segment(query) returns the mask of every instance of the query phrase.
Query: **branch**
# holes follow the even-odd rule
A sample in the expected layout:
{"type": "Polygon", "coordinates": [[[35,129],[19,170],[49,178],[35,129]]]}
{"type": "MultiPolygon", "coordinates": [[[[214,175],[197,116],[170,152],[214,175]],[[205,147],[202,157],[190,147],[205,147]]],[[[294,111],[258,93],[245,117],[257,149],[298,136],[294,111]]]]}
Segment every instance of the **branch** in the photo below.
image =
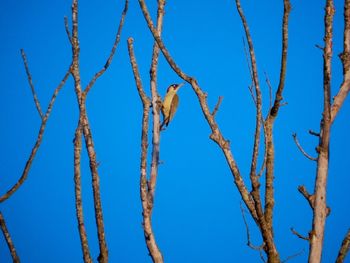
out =
{"type": "Polygon", "coordinates": [[[19,257],[18,256],[12,240],[9,232],[6,226],[5,220],[1,212],[0,213],[0,226],[3,233],[5,239],[10,252],[13,260],[13,263],[19,263],[20,261],[19,257]]]}
{"type": "Polygon", "coordinates": [[[343,47],[343,51],[340,55],[343,67],[343,81],[337,94],[334,99],[331,109],[331,122],[333,122],[338,112],[342,106],[349,92],[350,88],[350,0],[346,0],[344,6],[344,28],[343,47]]]}
{"type": "Polygon", "coordinates": [[[308,241],[310,240],[309,237],[306,237],[300,234],[292,227],[290,229],[292,233],[298,237],[298,238],[308,241]]]}
{"type": "Polygon", "coordinates": [[[317,158],[315,158],[306,153],[306,152],[302,147],[299,142],[297,138],[297,134],[295,133],[292,134],[295,144],[296,144],[298,148],[305,157],[313,161],[317,161],[317,158]]]}
{"type": "Polygon", "coordinates": [[[143,13],[144,17],[153,36],[164,56],[170,66],[178,76],[187,82],[191,85],[198,98],[203,113],[212,131],[210,138],[217,143],[222,150],[233,175],[235,183],[243,199],[254,219],[254,220],[258,220],[256,214],[253,201],[250,194],[247,189],[245,185],[236,163],[230,150],[229,143],[224,138],[220,131],[216,122],[214,118],[211,114],[208,107],[206,99],[206,95],[201,89],[196,80],[183,72],[171,57],[169,52],[166,48],[154,26],[144,0],[139,0],[139,4],[143,13]]]}
{"type": "Polygon", "coordinates": [[[125,2],[124,9],[123,9],[120,21],[114,44],[112,48],[108,58],[105,64],[101,70],[97,72],[89,83],[86,87],[84,91],[84,92],[86,96],[96,81],[108,68],[110,64],[111,63],[117,47],[120,40],[121,33],[124,23],[126,14],[128,10],[128,8],[129,0],[125,0],[125,2]]]}
{"type": "Polygon", "coordinates": [[[302,250],[296,253],[289,256],[284,260],[281,261],[281,263],[284,263],[303,254],[304,253],[304,249],[302,249],[302,250]]]}
{"type": "Polygon", "coordinates": [[[217,112],[218,111],[223,99],[223,96],[219,96],[218,101],[215,107],[214,108],[213,112],[210,114],[215,117],[215,116],[217,112]]]}
{"type": "Polygon", "coordinates": [[[87,237],[87,235],[84,223],[83,208],[82,202],[81,179],[81,166],[80,168],[81,161],[82,139],[82,128],[80,120],[77,128],[76,128],[74,140],[74,172],[75,194],[75,198],[76,214],[78,222],[78,226],[80,238],[84,261],[86,263],[92,263],[93,261],[91,257],[87,237]]]}
{"type": "Polygon", "coordinates": [[[86,111],[86,93],[82,92],[79,62],[80,49],[78,35],[78,0],[73,0],[72,9],[72,22],[73,26],[72,33],[72,62],[71,73],[74,79],[74,83],[79,109],[79,125],[81,125],[85,141],[85,145],[89,159],[89,165],[92,178],[93,198],[94,202],[95,218],[97,229],[97,233],[100,253],[97,260],[101,263],[105,263],[108,262],[108,250],[105,236],[100,189],[100,179],[97,168],[96,153],[92,136],[91,130],[86,111]]]}
{"type": "Polygon", "coordinates": [[[247,246],[248,246],[254,250],[262,251],[264,247],[264,244],[260,245],[261,246],[256,246],[251,243],[251,240],[249,228],[245,215],[245,211],[242,205],[242,201],[240,204],[240,206],[241,212],[244,223],[246,229],[247,239],[247,246]]]}
{"type": "Polygon", "coordinates": [[[348,229],[348,231],[345,236],[342,242],[342,244],[339,251],[336,261],[336,263],[343,263],[348,252],[349,252],[350,246],[350,229],[348,229]]]}
{"type": "Polygon", "coordinates": [[[72,43],[72,39],[69,28],[68,19],[66,15],[64,18],[64,20],[65,30],[69,41],[70,43],[71,45],[72,43]]]}
{"type": "Polygon", "coordinates": [[[23,184],[27,177],[31,167],[32,163],[37,152],[41,144],[47,121],[48,120],[54,104],[57,96],[59,92],[62,88],[66,82],[70,74],[69,69],[59,84],[54,91],[44,116],[42,119],[41,125],[38,134],[37,139],[31,151],[31,153],[26,163],[23,171],[21,176],[17,182],[3,195],[0,198],[0,203],[8,199],[13,193],[17,191],[19,187],[23,184]]]}
{"type": "Polygon", "coordinates": [[[304,185],[298,187],[298,191],[303,195],[308,202],[311,208],[314,209],[314,199],[315,199],[314,195],[309,194],[304,185]]]}
{"type": "Polygon", "coordinates": [[[283,0],[284,5],[282,23],[282,45],[281,64],[279,80],[278,88],[277,89],[274,102],[265,122],[265,127],[267,151],[266,168],[265,198],[265,219],[271,232],[272,232],[273,224],[274,192],[274,165],[275,157],[273,137],[273,128],[274,122],[276,118],[283,98],[282,96],[284,88],[284,84],[285,80],[287,63],[288,39],[288,35],[289,15],[291,10],[291,6],[289,0],[283,0]]]}
{"type": "Polygon", "coordinates": [[[32,81],[32,77],[30,73],[28,64],[27,60],[26,55],[23,49],[21,49],[21,54],[25,68],[28,80],[32,93],[34,100],[35,105],[40,116],[41,120],[43,120],[44,116],[41,108],[40,103],[36,94],[33,82],[32,81]]]}
{"type": "Polygon", "coordinates": [[[149,116],[151,101],[146,95],[142,86],[141,79],[138,68],[134,52],[133,45],[133,39],[129,37],[128,42],[128,48],[130,60],[137,89],[141,100],[143,105],[142,127],[141,146],[141,156],[140,179],[140,190],[141,200],[143,212],[143,222],[144,234],[146,242],[147,247],[152,258],[154,262],[163,262],[162,256],[155,240],[155,236],[152,229],[151,218],[153,206],[153,198],[149,198],[150,196],[148,187],[147,176],[147,162],[148,140],[149,120],[149,116]]]}

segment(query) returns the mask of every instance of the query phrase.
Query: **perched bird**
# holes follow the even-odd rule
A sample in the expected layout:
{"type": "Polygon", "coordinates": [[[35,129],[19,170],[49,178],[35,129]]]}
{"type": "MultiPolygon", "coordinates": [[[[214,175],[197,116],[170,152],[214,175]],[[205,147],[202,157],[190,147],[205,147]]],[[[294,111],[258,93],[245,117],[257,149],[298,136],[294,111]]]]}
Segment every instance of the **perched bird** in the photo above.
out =
{"type": "Polygon", "coordinates": [[[163,121],[160,127],[161,130],[165,124],[166,127],[172,119],[173,118],[178,106],[179,100],[178,95],[176,94],[180,87],[181,87],[186,83],[182,83],[180,84],[173,84],[168,87],[162,106],[163,121]]]}

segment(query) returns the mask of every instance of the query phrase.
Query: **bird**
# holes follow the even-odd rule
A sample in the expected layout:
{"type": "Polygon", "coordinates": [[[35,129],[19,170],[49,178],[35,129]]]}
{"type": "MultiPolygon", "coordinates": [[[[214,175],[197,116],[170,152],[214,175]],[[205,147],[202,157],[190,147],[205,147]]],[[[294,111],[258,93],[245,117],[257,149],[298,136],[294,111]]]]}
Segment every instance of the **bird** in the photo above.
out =
{"type": "Polygon", "coordinates": [[[178,106],[179,102],[179,98],[177,94],[176,94],[180,87],[181,87],[186,83],[182,83],[178,84],[173,84],[168,87],[167,92],[163,101],[161,110],[162,110],[163,117],[163,121],[160,127],[161,131],[164,125],[167,127],[169,123],[172,119],[174,116],[178,106]]]}

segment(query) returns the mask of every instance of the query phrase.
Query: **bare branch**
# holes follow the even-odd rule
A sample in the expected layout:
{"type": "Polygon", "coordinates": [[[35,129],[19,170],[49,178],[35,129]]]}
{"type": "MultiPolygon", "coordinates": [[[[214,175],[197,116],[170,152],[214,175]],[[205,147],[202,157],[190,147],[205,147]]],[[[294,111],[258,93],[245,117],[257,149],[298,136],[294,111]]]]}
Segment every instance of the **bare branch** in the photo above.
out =
{"type": "Polygon", "coordinates": [[[309,254],[309,262],[320,262],[322,257],[324,234],[326,217],[330,210],[327,206],[326,201],[326,193],[329,162],[329,151],[330,133],[332,121],[331,114],[331,65],[333,50],[332,46],[333,36],[333,18],[335,12],[333,0],[327,0],[325,8],[324,25],[325,29],[324,38],[325,46],[323,54],[323,113],[323,117],[320,123],[320,136],[318,150],[317,170],[315,186],[314,187],[314,203],[312,228],[311,232],[309,254]]]}
{"type": "Polygon", "coordinates": [[[290,229],[292,233],[298,237],[299,238],[304,240],[309,241],[309,237],[306,237],[300,234],[292,227],[290,229]]]}
{"type": "Polygon", "coordinates": [[[306,152],[302,147],[299,142],[297,138],[297,134],[295,133],[292,134],[295,144],[296,144],[298,148],[304,156],[310,160],[315,161],[317,161],[317,158],[315,158],[306,153],[306,152]]]}
{"type": "Polygon", "coordinates": [[[44,117],[43,117],[36,141],[31,151],[31,153],[26,163],[23,171],[21,176],[17,182],[3,195],[0,198],[0,203],[8,199],[13,193],[17,191],[19,187],[23,184],[27,177],[36,154],[41,144],[47,121],[49,117],[57,96],[59,92],[62,88],[66,82],[70,74],[69,69],[59,84],[54,91],[44,117]]]}
{"type": "Polygon", "coordinates": [[[211,114],[214,118],[215,116],[218,111],[223,99],[223,96],[219,96],[218,101],[215,107],[214,108],[213,112],[211,114]]]}
{"type": "Polygon", "coordinates": [[[305,197],[309,204],[312,209],[314,209],[314,197],[315,199],[314,195],[309,194],[304,185],[298,187],[298,191],[305,197]]]}
{"type": "Polygon", "coordinates": [[[145,92],[146,91],[144,91],[140,75],[137,64],[134,52],[133,45],[133,38],[129,37],[127,41],[130,60],[136,85],[141,100],[145,108],[146,105],[149,108],[151,104],[150,97],[149,99],[145,92]]]}
{"type": "Polygon", "coordinates": [[[249,228],[245,215],[245,211],[243,207],[242,203],[241,201],[240,206],[241,212],[243,220],[245,225],[247,237],[247,246],[255,250],[262,251],[264,247],[264,244],[260,245],[261,246],[256,246],[252,244],[250,234],[249,228]]]}
{"type": "Polygon", "coordinates": [[[275,157],[273,137],[273,127],[275,118],[277,117],[278,111],[281,105],[282,97],[283,92],[286,73],[287,62],[288,40],[288,35],[289,15],[291,10],[291,6],[289,0],[283,0],[284,6],[282,22],[282,45],[281,64],[279,82],[275,97],[275,100],[266,120],[265,123],[266,142],[267,148],[266,171],[265,196],[265,219],[268,225],[269,230],[272,232],[273,215],[274,201],[274,189],[273,185],[274,179],[274,165],[275,157]]]}
{"type": "Polygon", "coordinates": [[[86,148],[88,154],[90,171],[92,176],[92,182],[95,217],[100,253],[97,260],[101,263],[105,263],[108,262],[108,250],[105,236],[103,216],[100,189],[100,180],[97,168],[96,153],[86,110],[86,93],[82,92],[79,62],[80,49],[78,35],[78,0],[73,0],[72,9],[72,22],[73,26],[72,31],[72,47],[73,55],[71,73],[73,77],[76,94],[79,106],[79,120],[84,136],[86,148]]]}
{"type": "Polygon", "coordinates": [[[258,220],[256,214],[253,201],[250,194],[245,185],[242,176],[241,176],[237,165],[232,155],[228,141],[224,139],[219,129],[214,117],[212,116],[206,101],[206,95],[201,89],[196,80],[183,72],[175,62],[166,48],[154,26],[144,0],[139,0],[139,3],[144,16],[150,30],[164,56],[167,61],[176,74],[191,85],[198,98],[201,107],[204,115],[212,131],[210,138],[218,144],[222,150],[233,175],[235,183],[243,199],[254,219],[254,220],[258,220]]]}
{"type": "Polygon", "coordinates": [[[342,244],[337,256],[336,263],[343,263],[348,252],[349,252],[350,246],[350,230],[349,228],[342,242],[342,244]]]}
{"type": "Polygon", "coordinates": [[[82,202],[81,179],[81,169],[80,165],[81,161],[82,139],[82,128],[79,120],[78,128],[76,128],[74,141],[74,172],[75,194],[75,198],[76,214],[78,222],[78,226],[80,238],[83,253],[84,263],[92,263],[93,261],[91,257],[88,242],[87,235],[84,223],[83,208],[82,202]]]}
{"type": "Polygon", "coordinates": [[[71,45],[72,43],[72,39],[71,34],[69,29],[68,18],[69,17],[65,16],[64,19],[65,30],[69,41],[70,43],[71,45]]]}
{"type": "Polygon", "coordinates": [[[309,134],[317,137],[320,137],[320,133],[318,133],[310,129],[309,132],[309,134]]]}
{"type": "Polygon", "coordinates": [[[281,263],[284,263],[303,254],[304,253],[304,249],[302,249],[302,250],[294,254],[289,256],[284,260],[281,261],[281,263]]]}
{"type": "Polygon", "coordinates": [[[38,99],[37,95],[35,91],[34,85],[32,81],[32,77],[30,73],[28,64],[27,60],[26,55],[23,49],[21,49],[21,54],[25,68],[28,80],[32,93],[34,99],[35,105],[40,116],[41,120],[43,120],[44,116],[41,108],[40,103],[38,99]]]}
{"type": "Polygon", "coordinates": [[[343,51],[340,55],[343,67],[343,81],[337,94],[334,99],[331,109],[331,122],[333,122],[338,112],[346,98],[349,92],[350,88],[350,0],[346,0],[344,4],[344,28],[343,47],[343,51]]]}
{"type": "Polygon", "coordinates": [[[271,83],[268,76],[266,72],[264,72],[265,78],[265,80],[268,86],[269,90],[269,111],[271,111],[272,105],[272,89],[273,91],[271,83]]]}
{"type": "Polygon", "coordinates": [[[125,0],[125,3],[124,8],[122,12],[121,18],[119,24],[118,30],[116,36],[115,41],[112,48],[108,58],[105,64],[101,70],[97,72],[89,83],[86,87],[84,91],[84,92],[86,96],[96,81],[108,68],[112,60],[119,42],[120,40],[121,32],[124,24],[126,13],[127,13],[129,0],[125,0]]]}
{"type": "Polygon", "coordinates": [[[9,232],[7,228],[5,220],[1,212],[0,213],[0,227],[4,236],[5,239],[10,252],[13,260],[13,263],[19,263],[20,261],[19,257],[18,256],[14,245],[9,232]]]}

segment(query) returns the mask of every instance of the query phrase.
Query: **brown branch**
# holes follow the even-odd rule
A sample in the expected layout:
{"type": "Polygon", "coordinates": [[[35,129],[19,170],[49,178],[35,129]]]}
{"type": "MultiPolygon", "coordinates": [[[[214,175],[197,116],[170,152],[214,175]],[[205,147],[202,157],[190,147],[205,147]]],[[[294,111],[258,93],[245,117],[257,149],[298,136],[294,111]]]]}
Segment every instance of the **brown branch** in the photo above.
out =
{"type": "Polygon", "coordinates": [[[310,129],[309,132],[309,134],[317,137],[320,137],[320,133],[318,133],[310,129]]]}
{"type": "Polygon", "coordinates": [[[82,129],[80,121],[77,128],[76,127],[74,142],[74,172],[75,194],[75,198],[76,214],[78,222],[78,226],[81,244],[82,249],[83,253],[83,258],[85,263],[92,263],[93,261],[91,257],[88,242],[87,235],[84,223],[83,208],[82,202],[81,179],[81,166],[80,168],[81,161],[82,139],[82,129]]]}
{"type": "Polygon", "coordinates": [[[162,256],[156,242],[152,227],[151,219],[153,206],[153,200],[150,196],[147,179],[147,162],[148,140],[149,120],[149,116],[151,101],[147,96],[143,89],[139,72],[134,52],[133,45],[133,39],[129,37],[128,42],[128,48],[130,60],[137,89],[141,100],[143,105],[142,129],[141,144],[141,156],[140,179],[140,191],[143,213],[143,222],[144,234],[146,242],[147,247],[152,258],[154,262],[163,262],[162,256]]]}
{"type": "Polygon", "coordinates": [[[268,76],[266,72],[264,72],[266,84],[267,84],[269,91],[269,111],[271,111],[272,107],[272,99],[273,101],[272,94],[272,86],[268,76]]]}
{"type": "MultiPolygon", "coordinates": [[[[273,137],[273,130],[274,122],[276,118],[283,98],[282,96],[284,88],[284,84],[285,80],[287,63],[288,39],[288,35],[289,15],[291,10],[291,6],[289,0],[283,0],[284,7],[283,11],[282,26],[282,43],[281,64],[279,82],[274,101],[273,105],[268,115],[267,119],[265,123],[266,142],[267,148],[266,171],[265,196],[265,219],[269,229],[273,237],[273,219],[274,197],[274,165],[275,157],[273,137]]],[[[275,257],[273,253],[270,257],[275,257]]],[[[280,256],[276,253],[278,257],[280,256]]]]}
{"type": "Polygon", "coordinates": [[[78,0],[73,0],[72,9],[72,22],[73,26],[72,31],[72,43],[73,59],[71,71],[74,81],[75,89],[79,107],[79,120],[83,133],[85,141],[85,146],[88,154],[90,170],[92,177],[93,198],[94,202],[95,218],[97,229],[97,233],[99,244],[100,253],[97,260],[102,263],[108,262],[108,250],[105,237],[103,217],[100,190],[99,176],[97,168],[96,153],[86,110],[86,93],[82,91],[81,82],[79,63],[79,58],[80,50],[78,36],[78,0]]]}
{"type": "Polygon", "coordinates": [[[292,136],[294,140],[294,141],[298,148],[305,157],[313,161],[317,161],[317,158],[315,158],[306,153],[306,152],[302,147],[299,142],[297,138],[297,134],[295,133],[293,133],[292,136]]]}
{"type": "Polygon", "coordinates": [[[245,215],[245,211],[242,205],[242,201],[240,204],[240,206],[241,212],[244,223],[246,229],[247,241],[247,246],[248,246],[254,250],[262,251],[264,247],[264,244],[260,245],[261,246],[256,246],[252,244],[250,234],[249,228],[245,215]]]}
{"type": "Polygon", "coordinates": [[[164,56],[170,66],[178,76],[190,84],[197,96],[204,115],[212,131],[210,138],[217,143],[222,150],[225,156],[227,162],[231,170],[231,172],[234,178],[234,182],[236,185],[245,203],[254,219],[257,220],[257,218],[252,198],[245,185],[242,177],[239,171],[237,164],[232,155],[228,141],[225,140],[220,131],[215,119],[211,114],[206,100],[206,95],[201,89],[196,80],[183,72],[175,62],[166,48],[154,26],[144,0],[139,0],[139,4],[149,28],[151,30],[152,34],[164,56]]]}
{"type": "Polygon", "coordinates": [[[217,103],[214,108],[214,109],[211,114],[211,115],[215,117],[215,116],[218,111],[223,99],[223,96],[219,96],[217,103]]]}
{"type": "Polygon", "coordinates": [[[108,68],[111,63],[117,47],[120,40],[121,32],[124,24],[125,18],[128,8],[129,0],[125,0],[125,3],[124,8],[122,12],[121,18],[119,24],[118,30],[116,36],[115,41],[112,48],[108,58],[105,64],[101,70],[97,72],[91,80],[86,87],[84,91],[85,95],[86,96],[88,92],[89,92],[96,81],[99,77],[103,75],[108,68]]]}
{"type": "Polygon", "coordinates": [[[72,39],[71,34],[69,29],[68,18],[69,17],[65,16],[64,19],[65,30],[69,41],[70,43],[71,45],[72,43],[72,39]]]}
{"type": "Polygon", "coordinates": [[[41,119],[42,121],[44,117],[40,104],[40,103],[37,96],[32,79],[32,77],[30,73],[28,64],[27,60],[26,55],[23,49],[21,49],[21,54],[25,68],[27,76],[28,81],[31,89],[35,105],[41,119]]]}
{"type": "Polygon", "coordinates": [[[304,253],[304,249],[302,249],[302,250],[296,253],[289,256],[285,259],[280,262],[283,263],[284,263],[303,254],[304,253]]]}
{"type": "Polygon", "coordinates": [[[331,64],[333,49],[332,51],[333,29],[333,19],[335,11],[333,0],[327,0],[326,3],[324,21],[325,29],[324,38],[325,46],[323,54],[323,93],[324,97],[323,104],[323,117],[320,123],[320,136],[318,149],[319,151],[317,165],[317,169],[316,180],[314,188],[314,201],[313,218],[310,242],[309,255],[309,262],[320,262],[322,254],[323,246],[324,234],[326,217],[329,212],[326,202],[326,192],[328,172],[329,154],[329,147],[331,123],[331,64]]]}
{"type": "Polygon", "coordinates": [[[350,229],[348,229],[348,231],[345,236],[343,240],[339,251],[338,254],[336,261],[336,263],[343,263],[348,252],[349,252],[350,248],[350,229]]]}
{"type": "Polygon", "coordinates": [[[13,263],[19,263],[20,261],[19,257],[18,256],[14,245],[9,232],[7,228],[5,220],[1,212],[0,213],[0,227],[4,236],[5,239],[10,252],[13,260],[13,263]]]}
{"type": "Polygon", "coordinates": [[[298,237],[299,238],[304,240],[309,241],[309,237],[306,237],[297,232],[292,226],[290,229],[292,233],[298,237]]]}
{"type": "Polygon", "coordinates": [[[346,0],[344,4],[344,28],[343,47],[343,51],[340,55],[343,67],[343,81],[337,94],[334,99],[331,109],[331,122],[333,122],[336,116],[347,96],[349,92],[350,88],[350,0],[346,0]]]}
{"type": "Polygon", "coordinates": [[[21,176],[17,182],[4,194],[0,197],[0,203],[8,199],[12,194],[18,190],[18,189],[24,182],[28,176],[32,163],[39,148],[41,144],[44,133],[46,126],[46,124],[48,120],[54,104],[57,96],[59,92],[62,88],[66,82],[70,74],[69,69],[59,84],[54,91],[48,106],[45,114],[42,120],[40,128],[38,134],[37,139],[31,151],[31,153],[26,163],[23,171],[21,176]]]}
{"type": "Polygon", "coordinates": [[[314,195],[309,194],[304,185],[298,187],[298,191],[303,195],[308,202],[311,208],[314,209],[314,199],[315,199],[314,195]]]}

